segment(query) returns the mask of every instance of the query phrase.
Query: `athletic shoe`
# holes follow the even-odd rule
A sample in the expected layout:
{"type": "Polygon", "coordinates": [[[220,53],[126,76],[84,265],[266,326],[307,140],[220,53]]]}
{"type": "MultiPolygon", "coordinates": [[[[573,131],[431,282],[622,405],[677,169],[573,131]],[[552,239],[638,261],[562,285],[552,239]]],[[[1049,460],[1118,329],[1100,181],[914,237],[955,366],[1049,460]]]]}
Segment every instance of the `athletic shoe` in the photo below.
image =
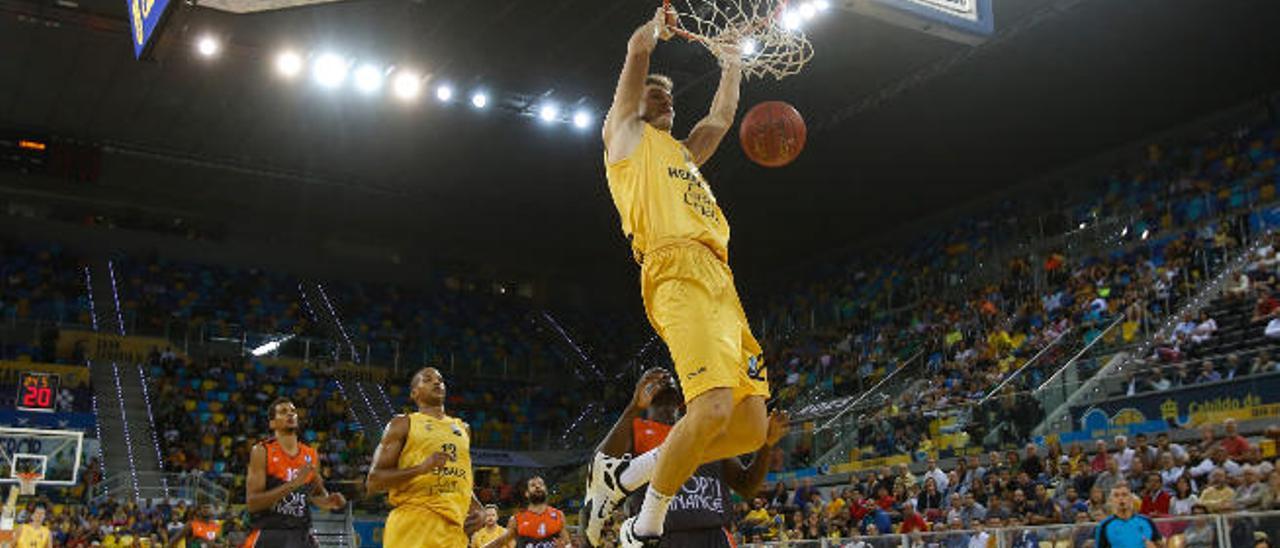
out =
{"type": "Polygon", "coordinates": [[[598,546],[604,524],[618,503],[629,494],[622,486],[620,476],[630,463],[630,456],[613,457],[597,452],[588,471],[589,478],[586,496],[584,500],[583,514],[587,520],[583,522],[587,539],[591,546],[598,546]]]}
{"type": "Polygon", "coordinates": [[[656,547],[660,545],[660,536],[655,536],[641,537],[634,532],[634,525],[638,517],[634,516],[627,519],[621,527],[620,534],[620,544],[621,548],[641,548],[656,547]]]}

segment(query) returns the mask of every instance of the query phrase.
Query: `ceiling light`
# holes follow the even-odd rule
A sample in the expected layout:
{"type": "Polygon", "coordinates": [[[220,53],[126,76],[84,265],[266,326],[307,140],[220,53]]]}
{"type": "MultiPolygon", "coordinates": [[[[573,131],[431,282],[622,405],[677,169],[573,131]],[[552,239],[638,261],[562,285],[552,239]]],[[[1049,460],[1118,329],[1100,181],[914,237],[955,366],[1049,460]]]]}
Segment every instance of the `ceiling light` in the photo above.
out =
{"type": "Polygon", "coordinates": [[[740,45],[741,54],[745,57],[751,56],[757,53],[758,44],[756,40],[752,38],[745,38],[740,45]]]}
{"type": "Polygon", "coordinates": [[[326,87],[336,87],[341,85],[346,78],[349,69],[348,62],[344,59],[335,54],[327,53],[318,57],[315,62],[313,68],[314,76],[317,82],[326,87]]]}
{"type": "Polygon", "coordinates": [[[443,85],[438,86],[436,90],[436,95],[437,99],[443,102],[447,102],[452,98],[453,92],[452,88],[447,85],[443,85]]]}
{"type": "Polygon", "coordinates": [[[217,54],[220,50],[220,44],[217,39],[210,36],[203,36],[197,42],[197,50],[203,57],[211,57],[217,54]]]}
{"type": "Polygon", "coordinates": [[[805,20],[809,20],[813,19],[816,15],[817,9],[812,2],[806,2],[800,5],[799,10],[801,16],[805,20]]]}
{"type": "Polygon", "coordinates": [[[416,98],[419,94],[421,90],[421,79],[417,74],[410,72],[401,72],[395,78],[393,84],[393,89],[396,95],[402,99],[408,100],[416,98]]]}
{"type": "Polygon", "coordinates": [[[573,116],[573,123],[575,127],[582,129],[587,128],[591,121],[591,114],[585,110],[580,110],[573,116]]]}
{"type": "Polygon", "coordinates": [[[817,9],[819,11],[827,11],[831,6],[829,0],[816,0],[812,3],[817,9]]]}
{"type": "Polygon", "coordinates": [[[471,100],[472,105],[477,108],[484,108],[487,104],[488,100],[487,95],[481,92],[477,92],[472,95],[471,100]]]}
{"type": "Polygon", "coordinates": [[[276,69],[283,75],[287,77],[292,77],[297,75],[301,71],[303,63],[302,59],[297,53],[290,51],[285,51],[278,55],[276,59],[276,69]]]}
{"type": "Polygon", "coordinates": [[[789,10],[783,13],[782,19],[784,26],[787,30],[796,30],[800,28],[802,20],[799,14],[789,10]]]}
{"type": "Polygon", "coordinates": [[[539,111],[539,116],[543,121],[550,122],[555,120],[559,113],[558,107],[553,104],[544,104],[539,111]]]}

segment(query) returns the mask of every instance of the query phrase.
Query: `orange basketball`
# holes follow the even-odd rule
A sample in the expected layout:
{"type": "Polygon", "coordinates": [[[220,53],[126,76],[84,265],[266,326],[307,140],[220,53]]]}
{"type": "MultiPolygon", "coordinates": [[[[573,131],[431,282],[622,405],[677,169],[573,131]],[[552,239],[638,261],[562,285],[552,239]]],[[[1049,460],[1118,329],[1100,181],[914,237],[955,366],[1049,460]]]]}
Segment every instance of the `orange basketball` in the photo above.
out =
{"type": "Polygon", "coordinates": [[[745,154],[753,161],[765,167],[782,167],[792,162],[801,152],[805,144],[807,132],[804,121],[799,112],[790,104],[780,101],[767,101],[756,105],[747,112],[740,126],[740,141],[745,154]]]}

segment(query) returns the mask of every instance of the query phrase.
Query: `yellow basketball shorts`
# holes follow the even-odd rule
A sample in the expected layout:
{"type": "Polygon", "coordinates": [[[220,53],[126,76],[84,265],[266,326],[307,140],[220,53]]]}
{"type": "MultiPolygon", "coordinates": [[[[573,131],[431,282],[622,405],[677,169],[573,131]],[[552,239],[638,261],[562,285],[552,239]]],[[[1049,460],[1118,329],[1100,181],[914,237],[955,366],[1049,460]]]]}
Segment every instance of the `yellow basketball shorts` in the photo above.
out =
{"type": "Polygon", "coordinates": [[[469,542],[462,525],[453,523],[435,512],[422,508],[407,506],[401,506],[393,509],[388,517],[383,533],[382,544],[385,548],[455,548],[468,546],[469,542]]]}
{"type": "Polygon", "coordinates": [[[649,322],[670,349],[686,403],[713,388],[732,388],[735,402],[749,396],[769,397],[769,388],[760,345],[751,333],[736,290],[732,273],[727,264],[708,248],[694,241],[665,246],[645,254],[641,270],[641,289],[649,322]]]}

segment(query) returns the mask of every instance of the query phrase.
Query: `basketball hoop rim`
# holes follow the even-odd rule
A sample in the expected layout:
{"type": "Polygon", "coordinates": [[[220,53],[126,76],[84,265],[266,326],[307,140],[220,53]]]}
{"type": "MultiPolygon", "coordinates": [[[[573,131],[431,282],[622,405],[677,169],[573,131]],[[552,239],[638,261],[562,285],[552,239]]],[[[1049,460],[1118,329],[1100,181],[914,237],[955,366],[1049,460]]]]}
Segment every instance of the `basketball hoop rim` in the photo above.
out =
{"type": "MultiPolygon", "coordinates": [[[[667,29],[679,36],[689,41],[703,44],[705,46],[710,46],[711,42],[711,38],[686,30],[681,22],[680,11],[672,9],[671,0],[661,0],[661,5],[664,10],[672,10],[676,14],[674,26],[668,26],[667,29]]],[[[775,8],[768,18],[761,20],[758,26],[766,26],[777,20],[787,8],[788,0],[779,0],[775,8]]],[[[752,28],[753,32],[758,29],[752,28]]]]}

